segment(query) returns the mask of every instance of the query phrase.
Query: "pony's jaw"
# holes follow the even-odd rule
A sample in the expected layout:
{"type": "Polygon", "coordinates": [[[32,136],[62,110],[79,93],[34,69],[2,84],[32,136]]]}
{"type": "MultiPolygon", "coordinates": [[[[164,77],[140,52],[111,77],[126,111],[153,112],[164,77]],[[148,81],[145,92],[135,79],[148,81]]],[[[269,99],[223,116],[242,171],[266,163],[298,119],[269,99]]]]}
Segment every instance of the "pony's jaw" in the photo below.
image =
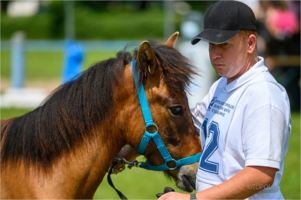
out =
{"type": "Polygon", "coordinates": [[[194,163],[192,164],[183,166],[173,171],[167,171],[166,174],[170,176],[176,180],[176,185],[178,188],[187,192],[192,192],[195,188],[197,169],[198,171],[198,163],[194,163]]]}

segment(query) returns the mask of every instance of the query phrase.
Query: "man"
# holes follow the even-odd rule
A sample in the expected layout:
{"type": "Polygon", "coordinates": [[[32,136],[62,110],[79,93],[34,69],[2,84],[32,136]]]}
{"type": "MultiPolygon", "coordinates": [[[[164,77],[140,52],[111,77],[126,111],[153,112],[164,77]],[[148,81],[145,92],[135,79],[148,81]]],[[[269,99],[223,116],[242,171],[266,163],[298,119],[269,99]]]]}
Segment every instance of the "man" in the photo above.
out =
{"type": "Polygon", "coordinates": [[[171,192],[161,196],[160,200],[169,199],[242,199],[246,198],[253,199],[283,199],[279,186],[282,176],[284,165],[284,157],[288,149],[288,140],[290,133],[290,107],[286,91],[271,75],[266,68],[262,57],[257,57],[256,44],[256,20],[253,12],[248,6],[240,2],[232,1],[220,1],[211,6],[205,13],[204,22],[204,31],[191,40],[193,45],[202,40],[209,42],[209,54],[211,63],[217,74],[223,77],[212,85],[206,97],[196,105],[192,112],[195,127],[200,134],[203,150],[197,175],[196,188],[197,193],[192,195],[171,192]]]}

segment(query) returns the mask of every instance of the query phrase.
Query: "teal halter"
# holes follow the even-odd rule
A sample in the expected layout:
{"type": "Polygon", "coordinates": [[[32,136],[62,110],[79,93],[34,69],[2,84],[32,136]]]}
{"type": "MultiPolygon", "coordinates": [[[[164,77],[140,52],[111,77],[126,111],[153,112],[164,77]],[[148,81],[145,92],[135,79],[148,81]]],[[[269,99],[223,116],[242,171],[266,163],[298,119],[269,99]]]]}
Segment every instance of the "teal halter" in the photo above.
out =
{"type": "Polygon", "coordinates": [[[199,161],[201,154],[201,153],[188,157],[177,160],[173,159],[170,154],[163,142],[159,134],[158,133],[158,127],[154,124],[148,104],[144,89],[143,82],[142,84],[138,86],[137,76],[135,68],[136,60],[131,62],[131,66],[135,84],[137,89],[138,96],[140,103],[144,119],[146,125],[145,132],[142,138],[139,146],[137,150],[137,153],[143,155],[143,154],[149,143],[150,139],[153,139],[157,147],[165,161],[165,164],[164,164],[157,166],[153,165],[148,161],[141,163],[139,167],[149,170],[160,171],[172,170],[176,169],[176,168],[184,165],[188,165],[199,161]],[[157,129],[154,133],[149,133],[146,128],[153,126],[157,129]],[[166,164],[171,162],[173,167],[170,167],[166,164]]]}

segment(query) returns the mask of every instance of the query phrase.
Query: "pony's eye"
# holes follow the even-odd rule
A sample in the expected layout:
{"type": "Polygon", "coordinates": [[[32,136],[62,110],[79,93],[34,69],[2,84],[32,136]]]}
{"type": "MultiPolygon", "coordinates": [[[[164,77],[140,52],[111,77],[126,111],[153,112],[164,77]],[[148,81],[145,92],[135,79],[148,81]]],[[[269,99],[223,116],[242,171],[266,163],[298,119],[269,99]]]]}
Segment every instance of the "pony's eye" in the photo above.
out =
{"type": "Polygon", "coordinates": [[[182,116],[183,115],[183,111],[182,106],[173,106],[175,107],[170,107],[169,109],[174,116],[182,116]]]}

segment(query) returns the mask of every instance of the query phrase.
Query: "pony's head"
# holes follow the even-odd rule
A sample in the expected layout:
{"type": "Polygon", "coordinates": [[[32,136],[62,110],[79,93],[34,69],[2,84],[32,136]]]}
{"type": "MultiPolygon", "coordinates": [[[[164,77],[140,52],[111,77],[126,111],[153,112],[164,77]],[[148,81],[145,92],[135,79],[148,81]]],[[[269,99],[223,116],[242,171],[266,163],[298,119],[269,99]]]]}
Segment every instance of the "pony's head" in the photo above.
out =
{"type": "MultiPolygon", "coordinates": [[[[177,160],[197,154],[201,152],[201,143],[195,130],[191,116],[185,91],[190,83],[192,76],[196,74],[186,58],[181,55],[173,46],[179,33],[176,32],[163,44],[152,43],[145,41],[141,43],[138,50],[135,54],[133,59],[137,60],[135,69],[138,76],[138,83],[142,83],[144,87],[146,96],[154,123],[158,128],[158,132],[173,159],[177,160]]],[[[155,126],[146,127],[140,104],[138,98],[130,64],[125,67],[125,75],[132,88],[131,95],[126,98],[123,96],[124,106],[121,114],[124,121],[122,125],[125,131],[126,142],[137,150],[146,128],[150,133],[157,131],[155,126]]],[[[169,176],[173,178],[177,181],[177,185],[180,189],[191,192],[195,187],[195,180],[198,163],[182,166],[175,170],[169,170],[164,172],[169,176]]],[[[154,141],[152,139],[147,146],[144,155],[153,165],[161,165],[165,163],[154,141]]]]}

